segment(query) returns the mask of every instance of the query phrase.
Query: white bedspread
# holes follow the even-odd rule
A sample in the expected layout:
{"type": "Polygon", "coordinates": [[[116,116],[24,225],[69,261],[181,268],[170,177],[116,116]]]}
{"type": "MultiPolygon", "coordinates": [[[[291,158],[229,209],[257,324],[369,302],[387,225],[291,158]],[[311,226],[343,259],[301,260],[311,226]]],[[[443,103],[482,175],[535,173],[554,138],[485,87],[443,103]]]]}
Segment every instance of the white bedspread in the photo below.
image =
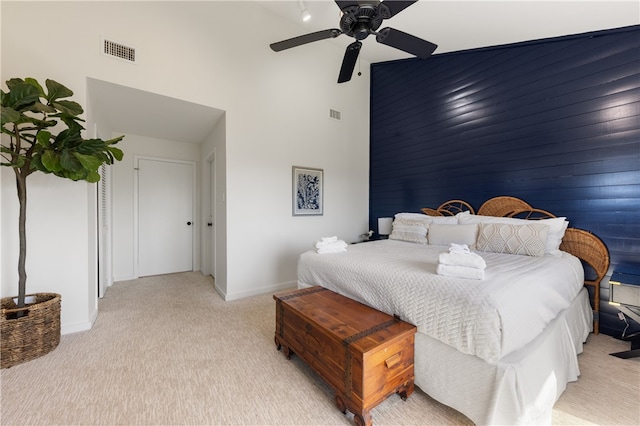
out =
{"type": "Polygon", "coordinates": [[[584,284],[583,268],[578,258],[563,252],[561,257],[536,257],[478,252],[486,261],[485,280],[475,280],[446,277],[436,274],[439,253],[447,251],[447,246],[422,245],[394,240],[384,240],[351,245],[346,253],[319,254],[311,250],[299,256],[298,279],[300,285],[321,285],[416,325],[418,331],[449,345],[466,354],[475,355],[493,364],[504,356],[522,347],[538,335],[559,312],[568,307],[584,284]]]}

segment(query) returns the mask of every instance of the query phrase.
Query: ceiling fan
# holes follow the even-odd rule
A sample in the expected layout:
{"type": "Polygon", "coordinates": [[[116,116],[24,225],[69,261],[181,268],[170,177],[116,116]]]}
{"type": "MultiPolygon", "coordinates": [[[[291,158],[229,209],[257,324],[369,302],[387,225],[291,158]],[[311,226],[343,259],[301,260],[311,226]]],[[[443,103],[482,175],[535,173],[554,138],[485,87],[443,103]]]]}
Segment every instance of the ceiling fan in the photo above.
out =
{"type": "Polygon", "coordinates": [[[271,49],[277,52],[313,42],[336,37],[345,34],[356,39],[356,41],[347,46],[338,78],[338,83],[350,81],[362,45],[361,41],[371,35],[375,35],[378,42],[406,52],[422,59],[428,58],[436,49],[437,45],[401,31],[391,28],[384,28],[378,31],[384,19],[391,18],[417,1],[387,0],[383,1],[373,0],[349,1],[335,1],[342,13],[340,20],[340,29],[329,29],[315,32],[270,44],[271,49]]]}

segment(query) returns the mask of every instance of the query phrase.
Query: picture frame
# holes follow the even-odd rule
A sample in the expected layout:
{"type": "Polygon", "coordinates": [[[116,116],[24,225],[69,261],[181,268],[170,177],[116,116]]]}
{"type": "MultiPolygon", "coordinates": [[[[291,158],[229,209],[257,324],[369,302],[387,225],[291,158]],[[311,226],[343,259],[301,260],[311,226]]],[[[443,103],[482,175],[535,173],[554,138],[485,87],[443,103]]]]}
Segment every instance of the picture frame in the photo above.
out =
{"type": "Polygon", "coordinates": [[[292,216],[304,216],[323,215],[323,169],[313,168],[308,167],[292,166],[292,181],[293,185],[292,192],[292,216]]]}

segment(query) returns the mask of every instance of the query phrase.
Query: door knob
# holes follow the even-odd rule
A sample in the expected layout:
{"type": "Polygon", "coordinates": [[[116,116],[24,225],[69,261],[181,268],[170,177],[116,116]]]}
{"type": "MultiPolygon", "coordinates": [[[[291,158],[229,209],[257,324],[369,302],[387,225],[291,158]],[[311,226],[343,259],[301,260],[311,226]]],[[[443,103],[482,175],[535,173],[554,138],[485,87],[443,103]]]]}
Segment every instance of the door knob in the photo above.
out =
{"type": "Polygon", "coordinates": [[[191,225],[191,221],[188,221],[187,224],[188,225],[190,226],[191,225]]]}
{"type": "Polygon", "coordinates": [[[211,227],[213,225],[212,222],[208,222],[207,225],[209,227],[211,227]]]}

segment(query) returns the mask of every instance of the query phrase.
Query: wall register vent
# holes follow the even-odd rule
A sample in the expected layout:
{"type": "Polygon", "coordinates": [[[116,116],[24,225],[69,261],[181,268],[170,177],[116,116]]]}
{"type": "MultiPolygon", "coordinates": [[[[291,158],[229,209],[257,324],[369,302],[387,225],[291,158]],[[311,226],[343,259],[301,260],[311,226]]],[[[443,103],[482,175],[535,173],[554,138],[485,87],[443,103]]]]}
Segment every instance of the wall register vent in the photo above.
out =
{"type": "Polygon", "coordinates": [[[330,109],[329,112],[329,116],[331,119],[340,120],[341,120],[341,112],[333,109],[330,109]]]}
{"type": "Polygon", "coordinates": [[[112,56],[126,61],[131,63],[135,63],[136,57],[136,53],[134,48],[106,39],[102,39],[102,53],[108,56],[112,56]]]}

